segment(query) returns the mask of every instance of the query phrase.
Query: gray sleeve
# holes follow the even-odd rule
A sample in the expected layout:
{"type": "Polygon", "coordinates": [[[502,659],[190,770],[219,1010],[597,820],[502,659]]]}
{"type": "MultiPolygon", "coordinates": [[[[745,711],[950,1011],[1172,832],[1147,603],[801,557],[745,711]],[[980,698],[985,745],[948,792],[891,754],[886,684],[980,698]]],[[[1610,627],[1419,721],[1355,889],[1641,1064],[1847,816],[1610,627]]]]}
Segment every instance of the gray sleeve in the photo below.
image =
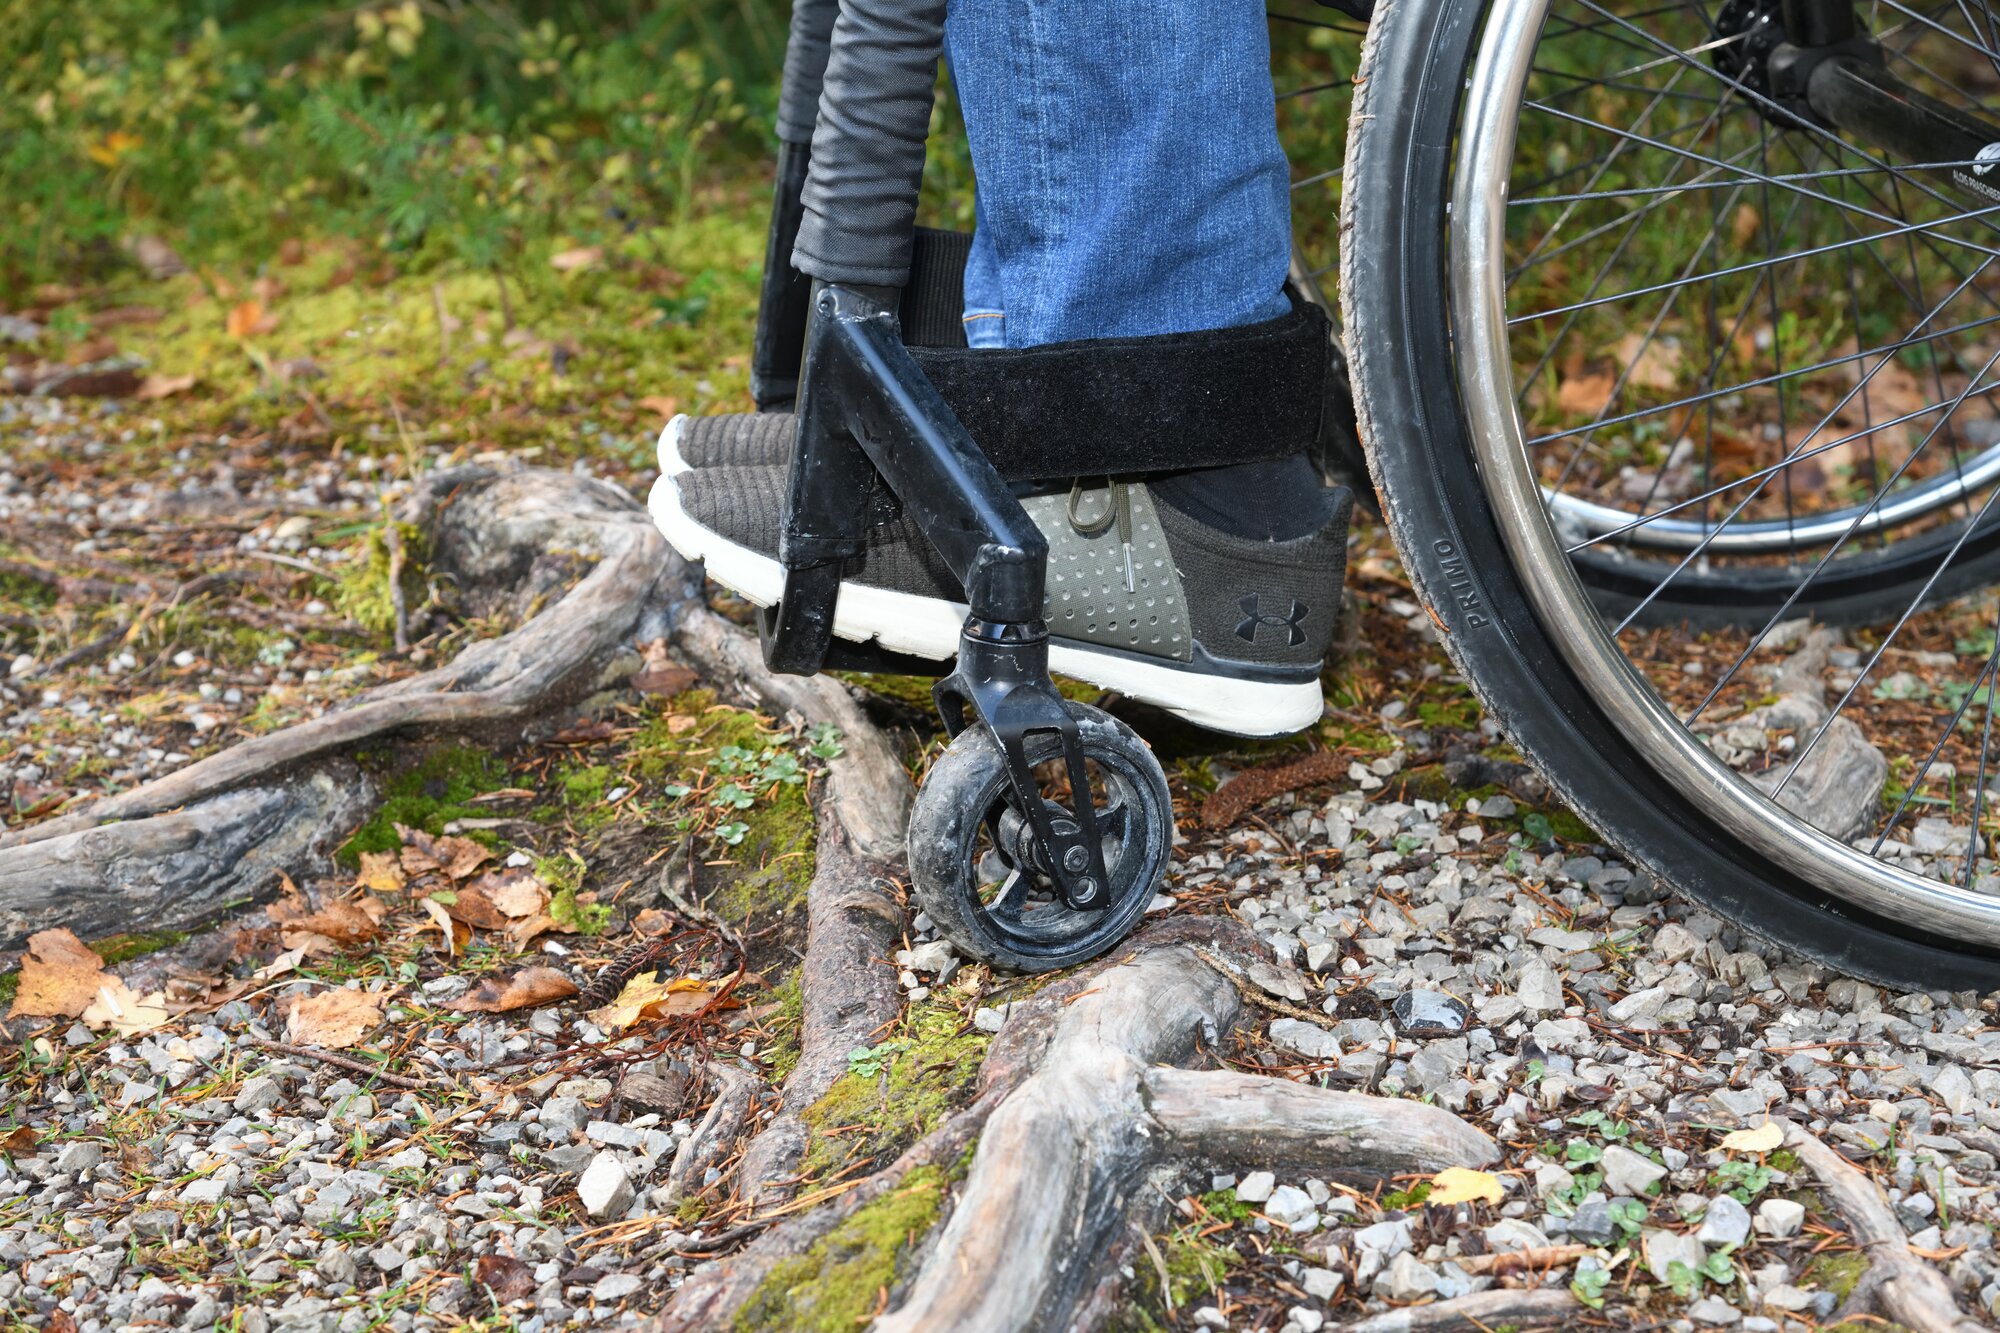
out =
{"type": "Polygon", "coordinates": [[[778,110],[777,129],[780,141],[805,147],[811,143],[827,65],[833,27],[839,11],[839,0],[794,0],[778,110]]]}
{"type": "Polygon", "coordinates": [[[804,217],[793,258],[794,267],[826,282],[899,288],[908,281],[917,201],[943,35],[946,0],[843,0],[835,28],[812,143],[812,165],[803,195],[804,217]]]}

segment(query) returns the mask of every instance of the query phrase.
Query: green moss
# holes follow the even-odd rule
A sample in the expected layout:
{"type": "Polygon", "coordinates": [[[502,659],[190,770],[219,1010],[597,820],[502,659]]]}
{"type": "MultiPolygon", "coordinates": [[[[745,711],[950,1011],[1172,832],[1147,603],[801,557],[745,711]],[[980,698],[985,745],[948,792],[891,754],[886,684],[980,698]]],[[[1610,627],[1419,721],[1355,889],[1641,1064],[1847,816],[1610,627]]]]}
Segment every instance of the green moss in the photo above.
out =
{"type": "Polygon", "coordinates": [[[51,584],[24,574],[0,570],[0,602],[10,602],[25,608],[41,610],[53,607],[58,599],[57,591],[51,584]]]}
{"type": "Polygon", "coordinates": [[[563,855],[538,858],[535,868],[537,875],[552,891],[547,913],[559,927],[589,936],[602,935],[614,914],[607,905],[579,902],[579,895],[587,868],[581,858],[572,852],[563,855]]]}
{"type": "Polygon", "coordinates": [[[1806,1267],[1801,1285],[1814,1286],[1832,1292],[1840,1301],[1845,1301],[1869,1267],[1866,1256],[1858,1251],[1828,1251],[1815,1256],[1806,1267]]]}
{"type": "Polygon", "coordinates": [[[93,942],[90,947],[108,964],[117,964],[148,955],[184,942],[190,936],[184,932],[163,930],[154,932],[138,932],[121,934],[93,942]]]}
{"type": "Polygon", "coordinates": [[[877,1307],[883,1292],[893,1287],[898,1279],[898,1259],[906,1248],[936,1223],[950,1184],[941,1168],[927,1167],[914,1170],[893,1190],[856,1211],[803,1254],[776,1264],[737,1316],[732,1327],[739,1333],[853,1333],[877,1307]]]}
{"type": "Polygon", "coordinates": [[[1237,1197],[1233,1189],[1210,1191],[1201,1196],[1199,1201],[1204,1210],[1214,1219],[1233,1224],[1247,1222],[1254,1214],[1250,1205],[1237,1197]]]}
{"type": "Polygon", "coordinates": [[[803,1115],[812,1134],[803,1167],[810,1178],[852,1159],[880,1159],[907,1145],[934,1126],[976,1078],[990,1038],[967,1027],[955,1009],[929,1002],[910,1008],[901,1030],[877,1045],[876,1052],[890,1055],[873,1075],[850,1071],[803,1115]]]}
{"type": "MultiPolygon", "coordinates": [[[[386,522],[372,528],[359,539],[359,558],[350,560],[343,568],[334,591],[334,603],[348,619],[375,634],[390,634],[395,624],[394,592],[390,581],[391,556],[386,522]]],[[[400,523],[396,525],[404,548],[404,564],[400,580],[407,609],[419,606],[424,602],[425,577],[423,572],[426,544],[422,530],[412,524],[400,523]]]]}
{"type": "Polygon", "coordinates": [[[16,995],[20,981],[19,969],[0,974],[0,1005],[10,1006],[16,995]]]}
{"type": "MultiPolygon", "coordinates": [[[[1149,1333],[1162,1327],[1155,1314],[1168,1315],[1169,1309],[1182,1310],[1211,1302],[1210,1298],[1220,1289],[1230,1269],[1243,1261],[1234,1249],[1201,1237],[1197,1228],[1191,1227],[1155,1238],[1156,1261],[1150,1253],[1141,1254],[1134,1263],[1131,1302],[1110,1325],[1120,1333],[1149,1333]]],[[[1224,1209],[1211,1208],[1219,1217],[1224,1209]]],[[[1205,1204],[1216,1196],[1206,1196],[1205,1204]]]]}
{"type": "Polygon", "coordinates": [[[923,714],[931,714],[935,707],[931,691],[936,680],[929,677],[849,671],[835,673],[842,681],[883,699],[905,706],[923,714]]]}
{"type": "Polygon", "coordinates": [[[769,997],[779,1005],[778,1012],[767,1021],[766,1026],[774,1035],[763,1046],[762,1053],[776,1083],[783,1083],[795,1068],[801,1053],[800,1043],[803,1026],[803,994],[799,969],[794,968],[774,990],[769,997]]]}
{"type": "MultiPolygon", "coordinates": [[[[707,906],[725,919],[741,924],[756,916],[776,914],[802,905],[814,871],[815,824],[806,785],[777,783],[770,791],[759,791],[754,805],[731,816],[746,828],[743,837],[733,845],[715,841],[707,849],[709,860],[725,859],[735,864],[709,892],[707,906]]],[[[712,691],[691,689],[674,699],[670,711],[652,718],[626,745],[627,766],[636,777],[655,786],[671,781],[694,786],[702,780],[706,763],[727,745],[753,751],[790,742],[753,712],[715,705],[712,691]]]]}
{"type": "Polygon", "coordinates": [[[465,745],[451,745],[430,752],[417,763],[387,778],[383,802],[376,812],[340,849],[338,856],[343,864],[355,866],[361,853],[393,851],[401,845],[396,823],[437,835],[453,820],[480,816],[485,812],[467,803],[477,796],[507,786],[506,770],[489,752],[465,745]]]}

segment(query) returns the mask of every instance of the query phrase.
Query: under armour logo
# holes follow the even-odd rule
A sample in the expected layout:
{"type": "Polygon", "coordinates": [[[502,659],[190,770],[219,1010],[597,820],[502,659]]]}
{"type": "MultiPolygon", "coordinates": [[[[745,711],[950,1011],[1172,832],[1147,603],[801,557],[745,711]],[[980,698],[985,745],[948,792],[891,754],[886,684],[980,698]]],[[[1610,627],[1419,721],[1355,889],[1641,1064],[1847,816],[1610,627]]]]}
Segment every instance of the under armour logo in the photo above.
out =
{"type": "Polygon", "coordinates": [[[1247,642],[1255,643],[1258,627],[1267,626],[1286,629],[1289,634],[1289,645],[1295,647],[1306,643],[1306,636],[1300,627],[1302,621],[1309,613],[1309,607],[1295,599],[1291,600],[1289,615],[1281,616],[1261,612],[1259,596],[1253,593],[1240,598],[1239,605],[1246,617],[1236,627],[1235,634],[1247,642]]]}

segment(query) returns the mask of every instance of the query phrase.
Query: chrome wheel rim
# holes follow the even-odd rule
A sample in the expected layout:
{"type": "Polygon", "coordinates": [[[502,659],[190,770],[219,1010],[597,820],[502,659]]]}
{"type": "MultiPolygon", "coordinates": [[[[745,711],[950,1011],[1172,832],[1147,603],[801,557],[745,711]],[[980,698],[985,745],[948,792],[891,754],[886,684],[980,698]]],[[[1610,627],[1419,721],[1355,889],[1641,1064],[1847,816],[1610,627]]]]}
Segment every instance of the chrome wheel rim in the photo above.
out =
{"type": "MultiPolygon", "coordinates": [[[[1721,761],[1687,728],[1621,648],[1579,581],[1531,457],[1519,407],[1508,308],[1507,212],[1518,120],[1551,0],[1510,0],[1492,6],[1467,88],[1451,189],[1449,282],[1462,402],[1475,456],[1497,525],[1531,603],[1582,686],[1661,776],[1712,814],[1720,825],[1773,862],[1844,902],[1907,925],[1983,945],[2000,945],[2000,899],[1896,866],[1826,834],[1785,809],[1721,761]]],[[[1462,632],[1501,632],[1492,626],[1462,632]]]]}

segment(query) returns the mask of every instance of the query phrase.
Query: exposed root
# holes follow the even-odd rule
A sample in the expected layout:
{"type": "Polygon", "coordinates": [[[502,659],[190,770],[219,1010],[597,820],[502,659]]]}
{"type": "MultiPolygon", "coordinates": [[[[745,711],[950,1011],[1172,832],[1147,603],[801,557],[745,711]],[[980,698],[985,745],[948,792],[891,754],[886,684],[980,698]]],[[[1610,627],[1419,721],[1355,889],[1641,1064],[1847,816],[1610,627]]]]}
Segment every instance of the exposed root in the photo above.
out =
{"type": "Polygon", "coordinates": [[[1852,1291],[1841,1314],[1842,1318],[1871,1310],[1917,1333],[1974,1333],[1989,1326],[1960,1311],[1944,1276],[1910,1250],[1906,1235],[1882,1193],[1870,1179],[1831,1148],[1796,1125],[1787,1125],[1785,1143],[1819,1182],[1827,1200],[1847,1224],[1854,1241],[1868,1258],[1870,1266],[1852,1291]]]}
{"type": "Polygon", "coordinates": [[[1559,1289],[1516,1290],[1503,1288],[1489,1290],[1450,1300],[1388,1312],[1339,1326],[1343,1333],[1489,1333],[1492,1329],[1565,1326],[1583,1310],[1580,1304],[1568,1291],[1559,1289]]]}
{"type": "Polygon", "coordinates": [[[927,1242],[909,1283],[872,1325],[880,1333],[932,1330],[1014,1330],[1070,1327],[1104,1305],[1118,1281],[1113,1258],[1129,1229],[1155,1221],[1167,1198],[1158,1186],[1188,1168],[1284,1157],[1321,1170],[1413,1171],[1490,1163],[1498,1153],[1489,1138],[1441,1110],[1407,1102],[1341,1094],[1255,1075],[1187,1069],[1247,1015],[1235,986],[1209,958],[1241,965],[1266,959],[1261,945],[1233,922],[1163,922],[1136,939],[1122,955],[1043,991],[1014,1013],[986,1059],[977,1100],[891,1166],[820,1209],[774,1227],[744,1251],[691,1276],[665,1312],[663,1329],[715,1328],[733,1320],[779,1261],[800,1253],[921,1164],[939,1162],[977,1136],[978,1146],[949,1218],[927,1242]]]}
{"type": "Polygon", "coordinates": [[[724,1063],[712,1060],[705,1067],[705,1075],[716,1084],[716,1095],[699,1125],[677,1150],[664,1188],[658,1193],[657,1206],[671,1208],[692,1191],[701,1189],[708,1169],[719,1164],[739,1140],[752,1113],[762,1084],[756,1079],[724,1063]]]}
{"type": "Polygon", "coordinates": [[[595,566],[556,602],[507,635],[471,646],[446,667],[369,691],[347,707],[234,746],[137,788],[0,837],[0,948],[16,946],[32,931],[65,925],[86,936],[115,932],[140,919],[157,928],[179,928],[213,917],[223,904],[271,892],[281,871],[296,876],[322,871],[330,850],[374,800],[368,784],[340,755],[394,731],[466,732],[521,724],[580,698],[639,662],[630,647],[649,613],[658,614],[660,585],[671,571],[667,549],[638,504],[609,484],[546,470],[469,467],[432,474],[403,507],[400,518],[428,526],[440,568],[470,593],[511,597],[523,608],[547,596],[585,558],[595,566]]]}

